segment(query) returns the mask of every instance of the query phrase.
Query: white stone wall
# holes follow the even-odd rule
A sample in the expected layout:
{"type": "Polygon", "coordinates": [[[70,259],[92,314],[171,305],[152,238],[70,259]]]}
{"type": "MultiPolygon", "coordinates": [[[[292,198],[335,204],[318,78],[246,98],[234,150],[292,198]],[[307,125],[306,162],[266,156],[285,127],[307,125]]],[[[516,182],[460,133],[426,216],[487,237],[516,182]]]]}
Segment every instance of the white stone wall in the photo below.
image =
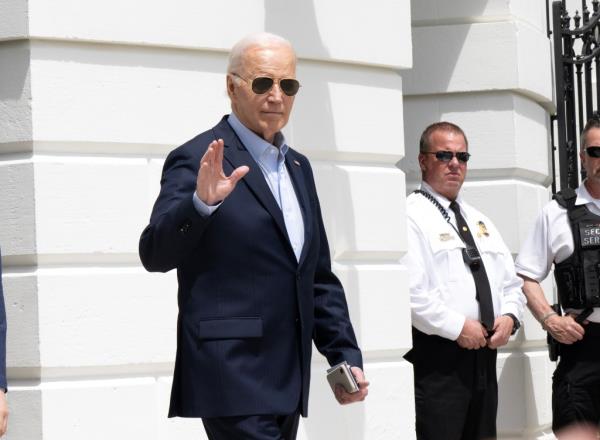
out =
{"type": "MultiPolygon", "coordinates": [[[[406,157],[400,165],[407,175],[407,190],[413,190],[421,177],[416,159],[420,133],[431,122],[449,120],[461,126],[467,134],[472,157],[464,190],[465,198],[493,219],[511,250],[515,254],[541,208],[549,199],[550,170],[549,139],[549,112],[553,107],[551,44],[546,35],[546,14],[544,2],[513,0],[467,1],[413,0],[411,4],[414,68],[403,73],[404,115],[406,157]]],[[[551,375],[555,366],[548,359],[545,349],[545,334],[527,310],[523,330],[500,352],[498,361],[499,395],[498,427],[500,439],[533,439],[552,438],[549,427],[551,420],[551,375]]],[[[552,284],[546,283],[546,291],[552,295],[552,284]]]]}
{"type": "Polygon", "coordinates": [[[8,349],[10,421],[9,440],[101,439],[204,439],[200,420],[166,419],[175,344],[176,274],[147,274],[139,263],[136,245],[158,191],[162,162],[168,151],[216,123],[228,109],[224,75],[228,47],[247,33],[265,30],[285,35],[299,49],[298,75],[303,85],[286,134],[291,144],[312,158],[336,270],[345,284],[358,337],[365,354],[365,370],[373,385],[367,403],[339,408],[325,382],[323,358],[315,354],[309,418],[301,424],[299,439],[413,439],[412,369],[401,357],[411,345],[406,274],[398,263],[405,250],[404,175],[394,164],[404,155],[403,84],[398,71],[412,66],[409,0],[339,1],[224,0],[218,2],[138,0],[1,0],[0,9],[0,239],[5,261],[5,290],[9,326],[8,349]]]}

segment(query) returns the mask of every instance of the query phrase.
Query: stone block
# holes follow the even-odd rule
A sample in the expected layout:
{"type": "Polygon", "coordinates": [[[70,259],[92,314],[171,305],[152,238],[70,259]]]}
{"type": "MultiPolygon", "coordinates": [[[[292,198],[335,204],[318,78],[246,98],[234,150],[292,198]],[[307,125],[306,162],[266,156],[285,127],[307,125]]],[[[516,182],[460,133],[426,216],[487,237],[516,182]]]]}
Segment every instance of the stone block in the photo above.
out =
{"type": "Polygon", "coordinates": [[[401,169],[407,173],[407,180],[416,181],[421,179],[417,158],[421,133],[429,124],[440,121],[448,121],[459,125],[464,131],[469,141],[469,151],[473,155],[469,162],[467,180],[474,178],[499,178],[513,176],[546,186],[550,183],[549,132],[549,119],[545,110],[538,103],[513,93],[493,93],[459,94],[405,97],[406,110],[404,116],[406,157],[400,163],[401,169]]]}
{"type": "Polygon", "coordinates": [[[398,261],[406,247],[405,231],[404,184],[404,176],[398,169],[383,167],[365,167],[354,165],[332,165],[319,162],[313,164],[326,229],[333,259],[363,258],[398,261]],[[389,196],[394,193],[398,194],[397,199],[389,196]]]}
{"type": "Polygon", "coordinates": [[[460,24],[431,26],[413,28],[414,68],[403,74],[405,95],[437,94],[442,93],[505,90],[516,90],[534,97],[539,102],[552,103],[552,89],[550,43],[545,33],[525,23],[519,22],[492,22],[488,23],[460,24]]]}
{"type": "Polygon", "coordinates": [[[363,352],[392,350],[399,351],[408,351],[412,345],[409,295],[401,293],[408,291],[408,275],[402,266],[395,264],[376,265],[372,264],[334,264],[334,270],[344,285],[352,320],[359,344],[363,352]]]}

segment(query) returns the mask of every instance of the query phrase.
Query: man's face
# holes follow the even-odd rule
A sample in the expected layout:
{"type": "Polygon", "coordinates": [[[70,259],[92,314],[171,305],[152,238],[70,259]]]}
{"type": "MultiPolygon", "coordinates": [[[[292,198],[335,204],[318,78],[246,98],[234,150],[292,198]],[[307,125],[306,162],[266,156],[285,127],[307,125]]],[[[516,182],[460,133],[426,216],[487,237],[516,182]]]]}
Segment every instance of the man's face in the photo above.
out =
{"type": "Polygon", "coordinates": [[[582,166],[586,172],[588,181],[600,184],[600,158],[595,158],[590,156],[585,152],[585,148],[593,146],[600,146],[600,129],[596,128],[592,128],[587,133],[585,137],[584,148],[580,153],[580,158],[582,166]]]}
{"type": "Polygon", "coordinates": [[[295,55],[288,46],[274,44],[266,47],[253,46],[247,49],[243,54],[241,71],[235,73],[249,81],[242,81],[230,74],[227,78],[227,87],[233,111],[242,123],[248,128],[266,140],[272,142],[275,134],[285,126],[289,118],[295,96],[287,96],[280,89],[278,80],[288,78],[295,78],[295,55]],[[263,94],[255,94],[252,90],[252,80],[258,77],[269,77],[275,79],[275,83],[270,90],[263,94]]]}
{"type": "MultiPolygon", "coordinates": [[[[429,184],[435,191],[450,200],[455,200],[463,183],[466,176],[467,168],[466,162],[460,162],[455,155],[449,162],[444,162],[437,159],[434,154],[427,154],[419,153],[419,162],[423,180],[429,184]]],[[[438,130],[433,132],[430,136],[430,143],[429,152],[434,153],[438,151],[467,152],[467,147],[464,139],[461,134],[445,131],[438,130]]]]}

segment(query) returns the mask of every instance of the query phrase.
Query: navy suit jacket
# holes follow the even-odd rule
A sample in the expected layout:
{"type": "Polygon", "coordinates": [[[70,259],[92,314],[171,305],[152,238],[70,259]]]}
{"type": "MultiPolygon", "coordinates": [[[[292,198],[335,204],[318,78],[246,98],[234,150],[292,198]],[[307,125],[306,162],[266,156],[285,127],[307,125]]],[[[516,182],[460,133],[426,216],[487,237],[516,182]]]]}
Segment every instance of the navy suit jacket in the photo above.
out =
{"type": "Polygon", "coordinates": [[[286,156],[286,163],[303,213],[305,241],[300,260],[296,259],[287,234],[283,217],[260,169],[224,117],[218,125],[194,138],[169,154],[164,165],[159,196],[154,206],[150,221],[140,238],[140,257],[147,270],[164,272],[177,268],[179,313],[177,328],[177,350],[169,416],[198,417],[217,417],[264,414],[291,414],[299,408],[303,415],[307,415],[312,340],[331,365],[343,361],[362,367],[362,358],[355,339],[342,286],[331,270],[329,250],[311,168],[307,158],[290,148],[286,156]],[[217,210],[208,217],[201,216],[194,207],[192,199],[200,161],[210,142],[221,137],[225,142],[223,168],[226,176],[243,164],[251,169],[217,210]]]}

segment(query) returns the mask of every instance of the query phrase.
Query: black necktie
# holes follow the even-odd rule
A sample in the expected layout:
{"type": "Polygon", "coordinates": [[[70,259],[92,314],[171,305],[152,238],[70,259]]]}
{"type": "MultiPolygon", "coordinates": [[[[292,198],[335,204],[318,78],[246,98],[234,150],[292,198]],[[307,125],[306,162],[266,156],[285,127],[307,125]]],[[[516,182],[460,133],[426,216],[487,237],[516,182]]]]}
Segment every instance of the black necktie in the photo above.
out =
{"type": "MultiPolygon", "coordinates": [[[[494,320],[494,312],[490,286],[486,271],[482,260],[477,264],[469,264],[475,282],[476,290],[476,297],[479,303],[481,321],[488,331],[493,330],[494,320]]],[[[463,216],[460,212],[460,205],[454,201],[450,205],[450,209],[454,212],[459,232],[466,245],[476,250],[477,249],[472,235],[463,216]]]]}

